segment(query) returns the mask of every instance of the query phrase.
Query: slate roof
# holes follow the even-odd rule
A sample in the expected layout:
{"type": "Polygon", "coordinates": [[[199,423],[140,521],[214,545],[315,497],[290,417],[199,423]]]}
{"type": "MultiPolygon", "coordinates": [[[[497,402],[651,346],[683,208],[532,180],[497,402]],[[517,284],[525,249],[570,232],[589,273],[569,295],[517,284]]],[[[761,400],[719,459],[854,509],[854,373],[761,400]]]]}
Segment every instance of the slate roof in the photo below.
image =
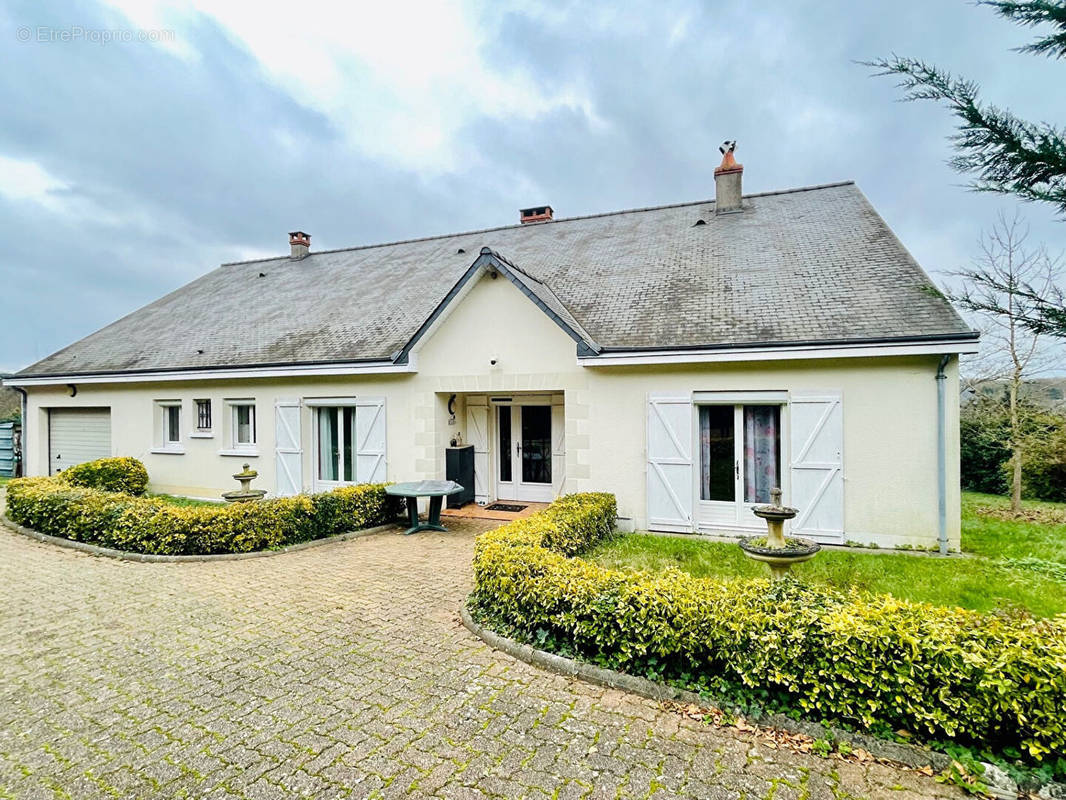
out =
{"type": "Polygon", "coordinates": [[[968,336],[971,331],[853,183],[847,182],[745,197],[743,212],[715,216],[713,201],[625,211],[386,244],[316,252],[298,261],[284,257],[226,264],[18,373],[22,376],[207,368],[392,359],[400,352],[487,247],[515,269],[511,271],[548,310],[605,351],[968,336]]]}

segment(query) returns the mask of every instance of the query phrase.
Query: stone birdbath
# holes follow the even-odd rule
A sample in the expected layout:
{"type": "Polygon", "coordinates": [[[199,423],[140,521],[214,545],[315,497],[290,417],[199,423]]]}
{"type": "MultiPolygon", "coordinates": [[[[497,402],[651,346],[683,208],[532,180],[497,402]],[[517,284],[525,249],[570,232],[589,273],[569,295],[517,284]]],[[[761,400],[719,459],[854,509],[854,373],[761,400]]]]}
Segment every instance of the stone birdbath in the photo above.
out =
{"type": "Polygon", "coordinates": [[[757,516],[766,520],[768,528],[767,537],[745,537],[740,540],[739,545],[747,558],[766,563],[770,568],[773,580],[783,578],[789,571],[792,564],[804,562],[812,558],[820,549],[820,545],[808,539],[785,537],[783,532],[784,522],[795,517],[798,513],[798,509],[781,505],[782,490],[774,487],[771,491],[772,504],[754,506],[753,513],[757,516]]]}
{"type": "Polygon", "coordinates": [[[242,471],[233,475],[233,478],[240,482],[240,490],[227,492],[222,494],[223,499],[229,502],[251,502],[260,500],[266,495],[266,490],[256,489],[250,489],[250,482],[258,476],[258,472],[251,469],[249,463],[244,463],[242,471]]]}

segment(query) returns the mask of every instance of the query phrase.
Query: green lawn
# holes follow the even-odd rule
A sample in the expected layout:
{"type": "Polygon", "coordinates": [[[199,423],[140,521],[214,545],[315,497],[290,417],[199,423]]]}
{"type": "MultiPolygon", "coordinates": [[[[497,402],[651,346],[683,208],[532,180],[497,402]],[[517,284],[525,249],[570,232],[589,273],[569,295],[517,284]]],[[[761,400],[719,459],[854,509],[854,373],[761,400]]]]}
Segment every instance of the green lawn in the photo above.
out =
{"type": "Polygon", "coordinates": [[[162,500],[177,506],[189,506],[193,507],[200,506],[217,506],[224,502],[220,499],[219,501],[213,501],[201,500],[166,494],[161,494],[149,493],[148,496],[153,498],[162,500]]]}
{"type": "MultiPolygon", "coordinates": [[[[793,573],[803,580],[844,589],[851,587],[944,605],[956,605],[984,612],[1021,607],[1040,617],[1066,612],[1066,524],[1054,525],[1000,520],[976,514],[977,507],[1006,505],[1006,499],[966,492],[963,501],[963,549],[975,557],[939,558],[882,551],[877,553],[824,550],[810,562],[793,567],[793,573]],[[1019,564],[1001,559],[1030,559],[1019,564]]],[[[620,536],[584,555],[586,559],[614,568],[655,571],[671,565],[695,575],[727,579],[768,576],[766,566],[747,560],[735,544],[688,537],[673,537],[639,533],[620,536]]],[[[1028,508],[1066,512],[1066,504],[1026,503],[1028,508]]]]}

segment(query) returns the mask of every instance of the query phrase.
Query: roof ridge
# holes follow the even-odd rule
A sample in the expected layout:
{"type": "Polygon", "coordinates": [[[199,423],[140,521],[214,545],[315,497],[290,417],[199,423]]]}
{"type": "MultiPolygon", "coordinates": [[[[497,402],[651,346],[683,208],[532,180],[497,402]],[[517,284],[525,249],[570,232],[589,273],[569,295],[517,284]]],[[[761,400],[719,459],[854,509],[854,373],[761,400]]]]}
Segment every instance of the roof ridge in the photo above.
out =
{"type": "MultiPolygon", "coordinates": [[[[505,230],[543,225],[564,223],[634,213],[639,213],[715,203],[714,199],[701,200],[633,208],[568,217],[534,223],[522,223],[443,234],[331,249],[312,251],[308,256],[366,250],[399,245],[469,236],[505,230]]],[[[742,195],[743,198],[754,198],[789,194],[833,188],[855,184],[854,180],[839,181],[742,195]]],[[[229,262],[222,262],[220,266],[261,263],[289,258],[284,254],[276,256],[229,262]]]]}

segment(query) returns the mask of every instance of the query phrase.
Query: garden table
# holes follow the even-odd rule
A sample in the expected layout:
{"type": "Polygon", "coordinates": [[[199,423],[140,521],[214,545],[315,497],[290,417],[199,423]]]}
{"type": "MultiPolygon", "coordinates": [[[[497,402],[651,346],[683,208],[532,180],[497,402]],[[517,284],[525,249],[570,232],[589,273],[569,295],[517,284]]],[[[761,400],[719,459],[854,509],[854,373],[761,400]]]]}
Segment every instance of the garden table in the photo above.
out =
{"type": "Polygon", "coordinates": [[[405,536],[424,530],[447,531],[441,523],[440,516],[443,497],[463,491],[464,487],[453,481],[428,480],[387,485],[385,490],[388,495],[406,498],[409,526],[405,536]],[[419,497],[430,497],[428,521],[425,523],[419,524],[417,502],[419,497]]]}

